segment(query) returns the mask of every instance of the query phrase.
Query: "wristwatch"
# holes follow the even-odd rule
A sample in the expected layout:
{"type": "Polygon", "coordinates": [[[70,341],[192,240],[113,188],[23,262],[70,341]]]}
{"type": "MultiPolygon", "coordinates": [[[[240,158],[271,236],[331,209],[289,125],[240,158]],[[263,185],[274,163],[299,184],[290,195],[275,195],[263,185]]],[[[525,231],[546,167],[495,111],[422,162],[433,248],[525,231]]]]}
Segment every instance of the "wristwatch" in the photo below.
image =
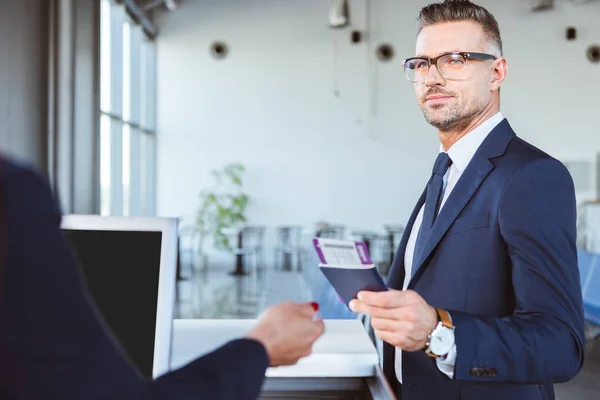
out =
{"type": "Polygon", "coordinates": [[[448,354],[455,343],[454,326],[451,320],[449,313],[445,310],[437,308],[436,311],[438,315],[438,323],[437,325],[429,336],[424,350],[427,355],[434,358],[444,357],[448,354]]]}

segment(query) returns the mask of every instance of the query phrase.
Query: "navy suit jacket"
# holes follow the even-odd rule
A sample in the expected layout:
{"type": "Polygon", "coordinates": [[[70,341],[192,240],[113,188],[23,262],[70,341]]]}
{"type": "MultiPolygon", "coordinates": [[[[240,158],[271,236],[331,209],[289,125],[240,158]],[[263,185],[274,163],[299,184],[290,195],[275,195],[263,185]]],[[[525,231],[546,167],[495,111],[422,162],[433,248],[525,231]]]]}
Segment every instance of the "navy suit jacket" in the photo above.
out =
{"type": "Polygon", "coordinates": [[[10,400],[32,399],[88,400],[101,399],[183,399],[234,400],[258,398],[269,361],[264,347],[259,342],[243,339],[232,341],[215,351],[153,381],[144,379],[130,363],[106,328],[82,283],[80,271],[60,228],[61,215],[46,181],[31,170],[0,158],[0,242],[2,246],[0,250],[0,398],[10,400]]]}
{"type": "MultiPolygon", "coordinates": [[[[554,399],[553,383],[564,382],[574,377],[582,366],[585,345],[583,311],[576,247],[576,206],[573,183],[569,173],[561,163],[517,137],[507,121],[503,120],[483,142],[439,213],[420,259],[415,260],[414,273],[408,288],[418,292],[430,305],[449,310],[455,326],[457,353],[454,378],[450,379],[438,369],[434,360],[420,351],[402,353],[403,383],[400,389],[394,370],[395,349],[390,344],[384,344],[384,371],[388,380],[396,386],[405,400],[456,400],[554,399]]],[[[424,192],[411,216],[395,257],[388,280],[389,287],[400,290],[404,280],[404,255],[409,235],[417,214],[426,199],[424,192]]]]}

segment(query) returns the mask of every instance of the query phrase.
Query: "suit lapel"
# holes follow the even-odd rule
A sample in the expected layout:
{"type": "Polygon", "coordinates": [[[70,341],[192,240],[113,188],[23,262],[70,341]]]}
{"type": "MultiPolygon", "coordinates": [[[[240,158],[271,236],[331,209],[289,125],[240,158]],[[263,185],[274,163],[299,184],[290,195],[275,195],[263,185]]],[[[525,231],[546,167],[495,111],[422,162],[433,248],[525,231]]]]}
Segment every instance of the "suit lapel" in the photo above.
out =
{"type": "Polygon", "coordinates": [[[405,272],[404,257],[407,245],[414,223],[418,214],[426,199],[426,188],[422,194],[410,217],[407,225],[404,230],[402,237],[395,255],[393,263],[388,277],[387,284],[389,288],[401,290],[404,282],[405,272]]]}
{"type": "Polygon", "coordinates": [[[436,219],[429,236],[419,257],[413,263],[413,275],[408,288],[412,288],[418,279],[418,274],[424,266],[426,262],[451,225],[465,207],[490,172],[494,167],[490,159],[503,155],[511,139],[515,136],[507,121],[503,120],[486,138],[461,176],[436,219]]]}
{"type": "MultiPolygon", "coordinates": [[[[413,271],[413,277],[415,277],[423,265],[425,260],[429,257],[450,226],[466,205],[493,167],[486,157],[482,159],[478,158],[472,161],[476,161],[466,169],[453,190],[436,219],[419,259],[414,260],[413,271]]],[[[412,280],[411,285],[415,282],[412,280]]]]}

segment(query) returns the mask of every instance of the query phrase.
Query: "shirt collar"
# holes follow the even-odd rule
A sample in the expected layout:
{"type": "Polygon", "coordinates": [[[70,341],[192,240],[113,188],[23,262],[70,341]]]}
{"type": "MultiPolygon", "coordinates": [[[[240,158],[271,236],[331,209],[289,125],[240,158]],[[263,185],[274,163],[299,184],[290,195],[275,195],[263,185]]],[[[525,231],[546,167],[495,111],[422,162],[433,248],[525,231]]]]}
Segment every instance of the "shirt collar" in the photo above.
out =
{"type": "MultiPolygon", "coordinates": [[[[477,150],[489,134],[505,117],[499,112],[498,112],[467,134],[457,141],[447,152],[453,164],[458,168],[460,172],[464,171],[470,162],[477,150]]],[[[440,144],[440,152],[444,152],[443,146],[440,144]]]]}

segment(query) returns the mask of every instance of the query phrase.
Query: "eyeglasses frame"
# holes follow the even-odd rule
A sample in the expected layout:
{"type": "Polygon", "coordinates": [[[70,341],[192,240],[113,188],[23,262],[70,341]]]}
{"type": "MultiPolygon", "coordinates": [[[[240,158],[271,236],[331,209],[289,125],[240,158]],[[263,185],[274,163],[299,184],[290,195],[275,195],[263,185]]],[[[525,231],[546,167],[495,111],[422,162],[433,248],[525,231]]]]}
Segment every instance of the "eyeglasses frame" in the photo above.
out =
{"type": "Polygon", "coordinates": [[[435,65],[439,73],[446,79],[450,79],[443,76],[437,64],[438,60],[449,55],[458,55],[463,57],[465,62],[465,67],[466,69],[467,60],[471,59],[485,61],[498,59],[498,57],[490,54],[485,53],[471,52],[447,52],[439,55],[435,57],[414,57],[408,58],[402,61],[403,70],[407,79],[408,80],[413,83],[420,83],[425,82],[431,69],[431,65],[435,65]],[[413,81],[409,79],[406,73],[406,63],[412,60],[424,60],[428,62],[428,68],[427,72],[422,80],[417,81],[413,81]]]}

